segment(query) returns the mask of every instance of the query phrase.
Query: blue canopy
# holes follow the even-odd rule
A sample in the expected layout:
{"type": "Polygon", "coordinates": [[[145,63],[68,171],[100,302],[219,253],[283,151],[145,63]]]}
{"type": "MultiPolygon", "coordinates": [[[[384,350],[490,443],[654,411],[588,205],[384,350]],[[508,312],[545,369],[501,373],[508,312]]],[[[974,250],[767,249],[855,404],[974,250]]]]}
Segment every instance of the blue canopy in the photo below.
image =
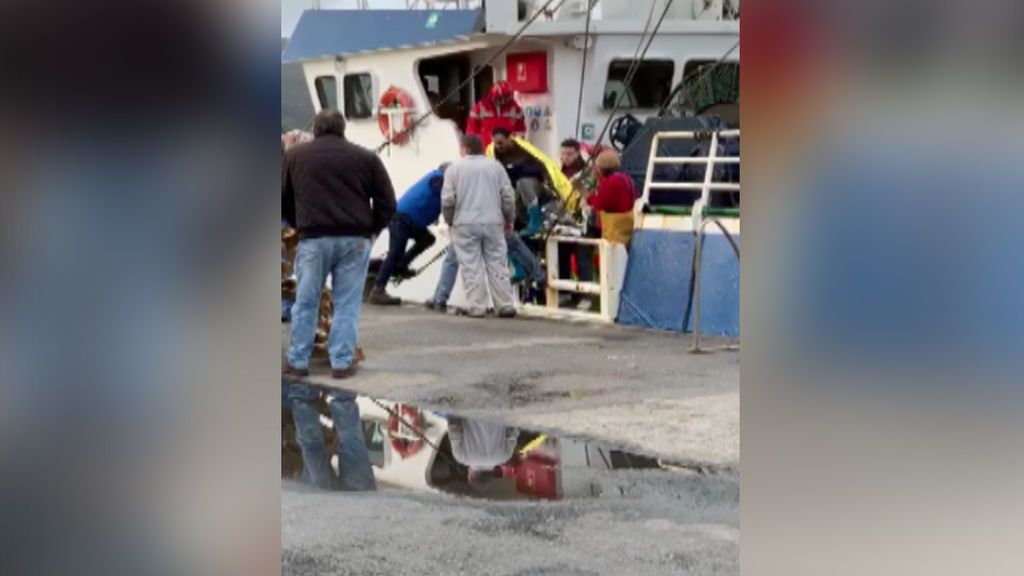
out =
{"type": "Polygon", "coordinates": [[[429,45],[466,38],[483,30],[482,10],[478,9],[468,10],[308,10],[303,13],[282,56],[283,62],[311,60],[364,52],[391,50],[407,47],[429,45]]]}

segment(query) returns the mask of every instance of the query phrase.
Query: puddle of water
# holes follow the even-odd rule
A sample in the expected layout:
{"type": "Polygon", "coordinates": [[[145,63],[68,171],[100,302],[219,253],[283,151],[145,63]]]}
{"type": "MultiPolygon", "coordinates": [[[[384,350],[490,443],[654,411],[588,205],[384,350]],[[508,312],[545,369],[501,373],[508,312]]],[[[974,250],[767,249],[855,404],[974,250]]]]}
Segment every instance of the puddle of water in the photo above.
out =
{"type": "MultiPolygon", "coordinates": [[[[521,429],[498,422],[480,420],[357,395],[354,401],[359,406],[361,439],[379,489],[437,492],[495,500],[553,500],[627,495],[638,478],[636,469],[647,478],[692,475],[698,471],[664,462],[656,458],[574,438],[521,429]]],[[[298,479],[302,472],[302,454],[296,438],[290,410],[285,406],[282,415],[282,478],[298,479]]],[[[321,425],[330,453],[335,455],[337,443],[326,402],[322,399],[318,401],[321,425]]],[[[337,469],[337,457],[332,457],[332,468],[337,469]]]]}

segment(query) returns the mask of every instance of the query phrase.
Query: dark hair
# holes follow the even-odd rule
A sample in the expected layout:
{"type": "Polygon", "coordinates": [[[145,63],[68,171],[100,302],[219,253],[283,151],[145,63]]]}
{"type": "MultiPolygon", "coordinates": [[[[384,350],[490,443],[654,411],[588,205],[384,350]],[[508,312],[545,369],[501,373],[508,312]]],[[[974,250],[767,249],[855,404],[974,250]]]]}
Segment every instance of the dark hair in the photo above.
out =
{"type": "Polygon", "coordinates": [[[580,143],[578,140],[570,138],[565,140],[561,143],[561,147],[566,148],[571,148],[580,153],[581,147],[580,143]]]}
{"type": "Polygon", "coordinates": [[[340,137],[344,137],[346,124],[344,118],[339,111],[332,109],[324,109],[315,116],[313,128],[313,132],[315,137],[331,134],[340,137]]]}
{"type": "Polygon", "coordinates": [[[465,148],[470,155],[478,155],[483,154],[483,144],[481,139],[475,135],[466,135],[462,137],[461,144],[463,148],[465,148]]]}
{"type": "Polygon", "coordinates": [[[503,127],[499,127],[492,130],[492,136],[502,136],[508,138],[512,135],[509,130],[503,127]]]}

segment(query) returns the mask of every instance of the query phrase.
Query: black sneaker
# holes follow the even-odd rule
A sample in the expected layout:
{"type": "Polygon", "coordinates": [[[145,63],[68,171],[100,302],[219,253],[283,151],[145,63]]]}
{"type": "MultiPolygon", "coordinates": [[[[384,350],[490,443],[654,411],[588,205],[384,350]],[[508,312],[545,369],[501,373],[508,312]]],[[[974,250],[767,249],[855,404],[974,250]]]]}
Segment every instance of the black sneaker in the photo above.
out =
{"type": "Polygon", "coordinates": [[[433,311],[441,313],[447,313],[447,306],[446,302],[436,302],[432,300],[427,300],[424,305],[427,309],[433,311]]]}
{"type": "Polygon", "coordinates": [[[498,318],[508,319],[515,318],[517,314],[516,308],[510,306],[508,307],[503,307],[498,313],[498,318]]]}

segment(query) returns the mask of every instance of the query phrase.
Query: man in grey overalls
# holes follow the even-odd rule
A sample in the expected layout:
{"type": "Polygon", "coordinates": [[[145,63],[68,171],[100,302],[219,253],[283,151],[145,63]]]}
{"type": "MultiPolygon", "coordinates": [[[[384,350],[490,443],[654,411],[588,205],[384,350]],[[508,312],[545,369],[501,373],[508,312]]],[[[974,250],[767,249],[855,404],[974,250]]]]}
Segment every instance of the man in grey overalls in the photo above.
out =
{"type": "Polygon", "coordinates": [[[479,137],[468,135],[462,138],[461,150],[463,158],[452,165],[445,174],[442,192],[442,211],[451,228],[452,244],[461,270],[468,303],[467,315],[474,317],[484,317],[488,308],[488,288],[499,317],[510,318],[516,315],[507,261],[506,230],[511,230],[515,214],[515,193],[505,169],[498,162],[483,155],[483,146],[479,137]]]}

